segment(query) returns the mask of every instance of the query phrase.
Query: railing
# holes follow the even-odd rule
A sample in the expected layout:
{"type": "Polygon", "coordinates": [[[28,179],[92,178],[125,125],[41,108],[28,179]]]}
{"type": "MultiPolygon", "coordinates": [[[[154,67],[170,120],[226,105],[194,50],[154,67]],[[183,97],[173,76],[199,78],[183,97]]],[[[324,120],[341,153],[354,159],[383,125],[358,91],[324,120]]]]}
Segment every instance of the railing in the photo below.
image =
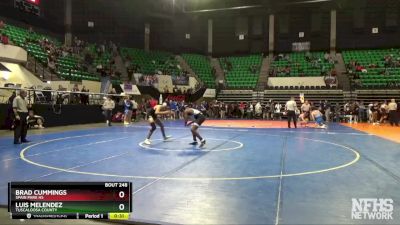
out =
{"type": "Polygon", "coordinates": [[[77,104],[98,105],[102,104],[105,96],[111,96],[115,99],[119,99],[123,96],[119,94],[110,94],[87,92],[81,92],[53,90],[43,89],[25,89],[18,87],[0,87],[0,103],[7,103],[9,98],[14,92],[18,92],[22,89],[26,91],[27,93],[26,99],[29,104],[77,104]]]}
{"type": "MultiPolygon", "coordinates": [[[[44,65],[40,63],[32,56],[28,55],[28,62],[26,68],[31,72],[37,76],[41,79],[43,80],[47,79],[46,74],[46,70],[44,65]]],[[[50,73],[50,76],[48,80],[52,81],[53,79],[53,75],[54,74],[50,73]]],[[[56,76],[55,74],[54,76],[56,76]]]]}

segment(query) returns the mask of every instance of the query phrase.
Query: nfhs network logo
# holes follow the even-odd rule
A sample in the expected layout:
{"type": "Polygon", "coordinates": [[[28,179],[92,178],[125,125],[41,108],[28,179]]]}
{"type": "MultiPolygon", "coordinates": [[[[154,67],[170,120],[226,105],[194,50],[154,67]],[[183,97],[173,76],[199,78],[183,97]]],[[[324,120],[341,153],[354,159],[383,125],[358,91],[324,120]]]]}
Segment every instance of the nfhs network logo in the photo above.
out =
{"type": "Polygon", "coordinates": [[[393,220],[393,199],[373,198],[361,198],[357,199],[352,197],[352,213],[351,218],[353,219],[360,220],[364,219],[365,220],[393,220]]]}

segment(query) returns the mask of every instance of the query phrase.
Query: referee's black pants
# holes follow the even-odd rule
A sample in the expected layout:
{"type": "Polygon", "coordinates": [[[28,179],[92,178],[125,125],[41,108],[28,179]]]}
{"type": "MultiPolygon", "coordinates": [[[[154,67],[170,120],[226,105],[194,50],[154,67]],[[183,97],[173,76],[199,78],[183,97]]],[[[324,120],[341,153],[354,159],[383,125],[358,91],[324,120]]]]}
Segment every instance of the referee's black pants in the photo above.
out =
{"type": "Polygon", "coordinates": [[[24,142],[26,141],[27,132],[28,126],[26,118],[27,118],[28,114],[29,113],[23,113],[19,112],[18,114],[20,118],[20,120],[15,120],[14,137],[14,143],[18,143],[19,141],[24,142]]]}
{"type": "Polygon", "coordinates": [[[397,114],[398,114],[396,110],[390,110],[389,113],[389,119],[391,126],[395,125],[398,126],[399,124],[399,119],[397,114]]]}
{"type": "Polygon", "coordinates": [[[112,110],[108,109],[106,109],[105,111],[104,109],[104,114],[105,118],[108,122],[109,126],[111,124],[112,116],[112,110]]]}
{"type": "Polygon", "coordinates": [[[290,124],[292,119],[293,119],[294,127],[297,128],[297,120],[296,116],[295,111],[287,111],[288,129],[289,128],[291,128],[291,125],[290,124]]]}

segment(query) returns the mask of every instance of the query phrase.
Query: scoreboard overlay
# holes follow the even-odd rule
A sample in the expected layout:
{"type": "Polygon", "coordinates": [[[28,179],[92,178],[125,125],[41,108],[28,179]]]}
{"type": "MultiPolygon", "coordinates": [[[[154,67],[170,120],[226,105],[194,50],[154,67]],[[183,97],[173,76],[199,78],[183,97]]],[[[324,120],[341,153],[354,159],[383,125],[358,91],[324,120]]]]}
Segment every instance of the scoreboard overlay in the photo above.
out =
{"type": "Polygon", "coordinates": [[[10,182],[8,185],[8,211],[13,219],[116,219],[123,220],[128,219],[132,210],[132,182],[10,182]]]}

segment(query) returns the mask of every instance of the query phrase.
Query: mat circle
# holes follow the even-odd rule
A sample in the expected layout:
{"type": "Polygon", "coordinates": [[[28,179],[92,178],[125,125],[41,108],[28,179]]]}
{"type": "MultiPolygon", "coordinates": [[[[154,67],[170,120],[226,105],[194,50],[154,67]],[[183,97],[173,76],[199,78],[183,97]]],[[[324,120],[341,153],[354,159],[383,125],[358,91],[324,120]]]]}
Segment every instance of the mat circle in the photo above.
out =
{"type": "MultiPolygon", "coordinates": [[[[230,151],[240,149],[243,147],[243,143],[240,142],[227,139],[226,139],[207,138],[207,141],[212,140],[217,141],[221,141],[229,143],[234,143],[238,146],[228,148],[214,149],[199,148],[193,149],[167,149],[154,147],[151,145],[147,145],[142,142],[139,143],[139,146],[147,150],[161,151],[172,152],[177,152],[196,151],[209,152],[213,152],[230,151]]],[[[182,139],[171,139],[167,141],[167,143],[176,140],[192,140],[189,138],[184,138],[182,139]]],[[[154,139],[154,141],[163,141],[163,139],[154,139]]]]}
{"type": "MultiPolygon", "coordinates": [[[[296,173],[283,174],[269,175],[253,176],[231,177],[177,177],[155,176],[140,176],[124,175],[103,173],[80,171],[72,169],[64,168],[57,167],[35,162],[25,157],[26,152],[33,147],[52,142],[61,141],[76,138],[86,137],[89,135],[80,135],[82,136],[77,136],[58,138],[36,143],[26,147],[20,151],[20,158],[24,161],[32,165],[53,170],[70,173],[87,175],[107,177],[123,178],[140,179],[170,180],[179,181],[217,181],[240,180],[270,179],[275,178],[288,177],[310,175],[323,173],[337,170],[345,168],[354,164],[360,159],[360,155],[358,151],[349,147],[339,144],[327,141],[321,140],[302,137],[295,137],[296,139],[300,139],[333,145],[339,147],[348,151],[352,153],[355,157],[350,161],[340,165],[324,169],[308,171],[296,173]]],[[[265,134],[268,136],[281,136],[277,135],[265,134]]],[[[97,136],[96,134],[91,136],[97,136]]]]}

